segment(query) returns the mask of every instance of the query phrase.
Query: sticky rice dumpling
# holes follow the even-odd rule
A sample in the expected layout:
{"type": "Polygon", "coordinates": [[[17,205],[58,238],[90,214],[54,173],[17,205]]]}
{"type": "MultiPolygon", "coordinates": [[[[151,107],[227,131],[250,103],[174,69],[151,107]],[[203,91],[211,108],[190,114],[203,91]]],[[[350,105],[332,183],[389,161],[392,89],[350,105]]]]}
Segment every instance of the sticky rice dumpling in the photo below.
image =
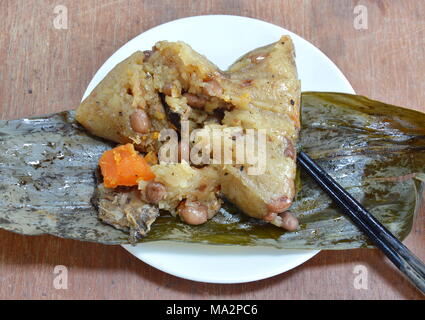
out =
{"type": "MultiPolygon", "coordinates": [[[[224,198],[235,204],[244,212],[252,217],[264,220],[277,226],[292,230],[297,228],[296,219],[287,212],[295,196],[296,156],[296,145],[300,127],[299,107],[300,103],[300,87],[294,57],[294,48],[290,37],[284,35],[279,41],[248,53],[238,60],[226,71],[222,71],[205,57],[183,42],[159,42],[149,51],[136,53],[114,68],[77,110],[77,120],[93,134],[120,144],[133,144],[142,157],[150,163],[151,179],[136,179],[131,194],[135,194],[139,203],[138,219],[152,224],[157,215],[151,207],[167,211],[191,225],[203,224],[218,212],[224,198]],[[176,131],[176,162],[162,161],[161,149],[171,142],[163,137],[164,128],[176,131]],[[207,155],[202,163],[194,163],[192,149],[197,146],[202,146],[207,155]],[[201,138],[218,131],[222,132],[219,145],[221,161],[217,161],[216,145],[218,140],[201,138]],[[241,160],[238,154],[241,144],[245,147],[254,147],[253,151],[245,153],[241,160]],[[224,153],[231,158],[223,162],[224,153]]],[[[114,211],[124,212],[118,226],[129,228],[134,225],[124,220],[133,219],[134,213],[129,214],[128,203],[116,200],[114,211]]],[[[99,206],[99,217],[104,221],[115,226],[117,222],[104,213],[104,206],[99,206]]],[[[145,235],[149,228],[140,228],[139,236],[145,235]]],[[[117,165],[126,161],[114,159],[117,165]]],[[[102,201],[102,197],[98,197],[98,203],[102,201]]],[[[131,173],[132,168],[125,168],[131,173]]]]}

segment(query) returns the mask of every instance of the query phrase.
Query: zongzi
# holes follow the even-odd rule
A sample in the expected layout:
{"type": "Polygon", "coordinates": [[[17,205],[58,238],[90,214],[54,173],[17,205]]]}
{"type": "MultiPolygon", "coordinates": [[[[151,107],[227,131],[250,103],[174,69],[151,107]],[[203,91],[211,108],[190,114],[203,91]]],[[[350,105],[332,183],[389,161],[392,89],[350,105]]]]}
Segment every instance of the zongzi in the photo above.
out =
{"type": "Polygon", "coordinates": [[[300,84],[294,59],[294,48],[290,37],[284,36],[277,42],[246,54],[226,71],[221,70],[185,43],[163,41],[156,44],[151,51],[136,53],[113,69],[76,111],[76,119],[93,134],[122,144],[133,143],[138,151],[159,157],[159,162],[150,168],[154,175],[150,180],[138,176],[134,164],[123,171],[134,178],[132,186],[139,189],[141,203],[152,205],[176,215],[189,224],[201,224],[212,218],[221,207],[223,197],[232,202],[248,215],[294,231],[298,225],[296,219],[288,213],[284,214],[290,207],[295,196],[296,156],[295,146],[299,133],[300,84]],[[174,161],[165,161],[161,151],[166,147],[175,153],[174,161]],[[195,162],[194,149],[202,153],[201,162],[195,162]],[[169,133],[170,128],[178,132],[173,142],[169,133]],[[171,142],[176,146],[170,149],[171,142]]]}

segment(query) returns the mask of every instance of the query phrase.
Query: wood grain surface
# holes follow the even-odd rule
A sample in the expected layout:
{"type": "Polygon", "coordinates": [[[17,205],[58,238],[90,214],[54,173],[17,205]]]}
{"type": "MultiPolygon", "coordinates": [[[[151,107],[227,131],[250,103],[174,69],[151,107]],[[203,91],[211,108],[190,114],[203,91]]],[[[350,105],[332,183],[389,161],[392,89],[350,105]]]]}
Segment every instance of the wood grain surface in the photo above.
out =
{"type": "MultiPolygon", "coordinates": [[[[171,1],[149,0],[51,0],[0,0],[0,119],[9,119],[42,114],[75,108],[93,75],[110,55],[129,40],[156,25],[182,17],[207,14],[231,14],[258,18],[284,27],[300,35],[321,49],[340,67],[358,93],[372,98],[418,110],[425,111],[425,1],[411,0],[216,0],[179,0],[171,1]],[[354,8],[358,5],[365,5],[368,11],[368,30],[354,29],[354,8]],[[54,29],[54,9],[59,4],[68,8],[68,30],[54,29]]],[[[182,280],[159,271],[139,261],[121,248],[54,238],[49,236],[27,237],[0,231],[0,298],[7,299],[424,299],[404,278],[402,278],[378,250],[363,250],[324,252],[294,270],[267,280],[237,285],[213,285],[182,280]],[[67,290],[57,290],[53,288],[54,267],[58,265],[65,265],[69,271],[69,286],[67,290]],[[368,269],[368,288],[359,290],[354,287],[354,268],[360,264],[368,269]]],[[[425,259],[425,220],[423,210],[406,243],[421,259],[425,259]]]]}

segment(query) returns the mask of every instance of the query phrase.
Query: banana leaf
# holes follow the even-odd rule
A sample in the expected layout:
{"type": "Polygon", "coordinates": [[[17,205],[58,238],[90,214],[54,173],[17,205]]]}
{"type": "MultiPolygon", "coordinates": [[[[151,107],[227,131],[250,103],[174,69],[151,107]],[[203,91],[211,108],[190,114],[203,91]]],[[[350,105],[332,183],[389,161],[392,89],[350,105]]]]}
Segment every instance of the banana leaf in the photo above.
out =
{"type": "MultiPolygon", "coordinates": [[[[302,131],[299,146],[313,158],[399,238],[404,239],[411,230],[423,199],[423,188],[425,181],[425,114],[375,101],[360,96],[337,93],[306,92],[302,98],[302,131]]],[[[73,110],[47,116],[0,122],[0,228],[26,235],[50,234],[59,237],[110,244],[128,244],[128,234],[100,222],[91,201],[96,185],[95,173],[99,157],[104,151],[114,146],[110,143],[92,136],[75,122],[73,110]]],[[[300,221],[301,229],[292,233],[246,216],[227,202],[218,215],[203,226],[189,226],[168,215],[163,215],[153,224],[150,234],[141,241],[167,240],[225,245],[262,245],[293,249],[346,249],[372,246],[370,242],[341,212],[330,199],[308,176],[301,172],[301,186],[291,210],[300,221]]]]}

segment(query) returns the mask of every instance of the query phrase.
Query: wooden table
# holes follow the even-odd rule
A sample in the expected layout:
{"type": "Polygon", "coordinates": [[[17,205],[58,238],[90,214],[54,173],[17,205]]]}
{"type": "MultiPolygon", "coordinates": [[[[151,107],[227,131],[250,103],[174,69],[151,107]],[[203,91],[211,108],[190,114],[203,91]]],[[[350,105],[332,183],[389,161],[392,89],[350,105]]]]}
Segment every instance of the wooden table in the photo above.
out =
{"type": "MultiPolygon", "coordinates": [[[[112,53],[133,37],[159,24],[183,17],[207,14],[228,14],[249,16],[268,21],[293,31],[311,42],[325,52],[342,70],[358,93],[394,104],[425,111],[425,2],[414,0],[323,0],[319,1],[283,0],[191,0],[166,1],[152,0],[135,1],[129,0],[58,0],[54,1],[2,0],[0,7],[0,119],[8,119],[75,108],[94,73],[112,53]],[[354,28],[354,7],[360,4],[364,4],[368,11],[368,30],[354,28]],[[54,28],[54,7],[64,5],[68,10],[68,29],[62,30],[54,28]]],[[[159,271],[139,261],[121,248],[54,238],[49,236],[27,237],[0,231],[0,298],[15,299],[212,299],[221,298],[228,299],[424,299],[376,250],[363,250],[324,252],[294,270],[267,280],[240,285],[212,285],[182,280],[159,271]],[[68,290],[56,290],[53,285],[54,269],[58,264],[68,267],[69,286],[68,290]],[[357,265],[365,266],[368,273],[368,290],[356,289],[353,283],[356,276],[354,270],[357,265]]],[[[406,243],[420,258],[425,259],[425,219],[423,211],[406,243]]]]}

